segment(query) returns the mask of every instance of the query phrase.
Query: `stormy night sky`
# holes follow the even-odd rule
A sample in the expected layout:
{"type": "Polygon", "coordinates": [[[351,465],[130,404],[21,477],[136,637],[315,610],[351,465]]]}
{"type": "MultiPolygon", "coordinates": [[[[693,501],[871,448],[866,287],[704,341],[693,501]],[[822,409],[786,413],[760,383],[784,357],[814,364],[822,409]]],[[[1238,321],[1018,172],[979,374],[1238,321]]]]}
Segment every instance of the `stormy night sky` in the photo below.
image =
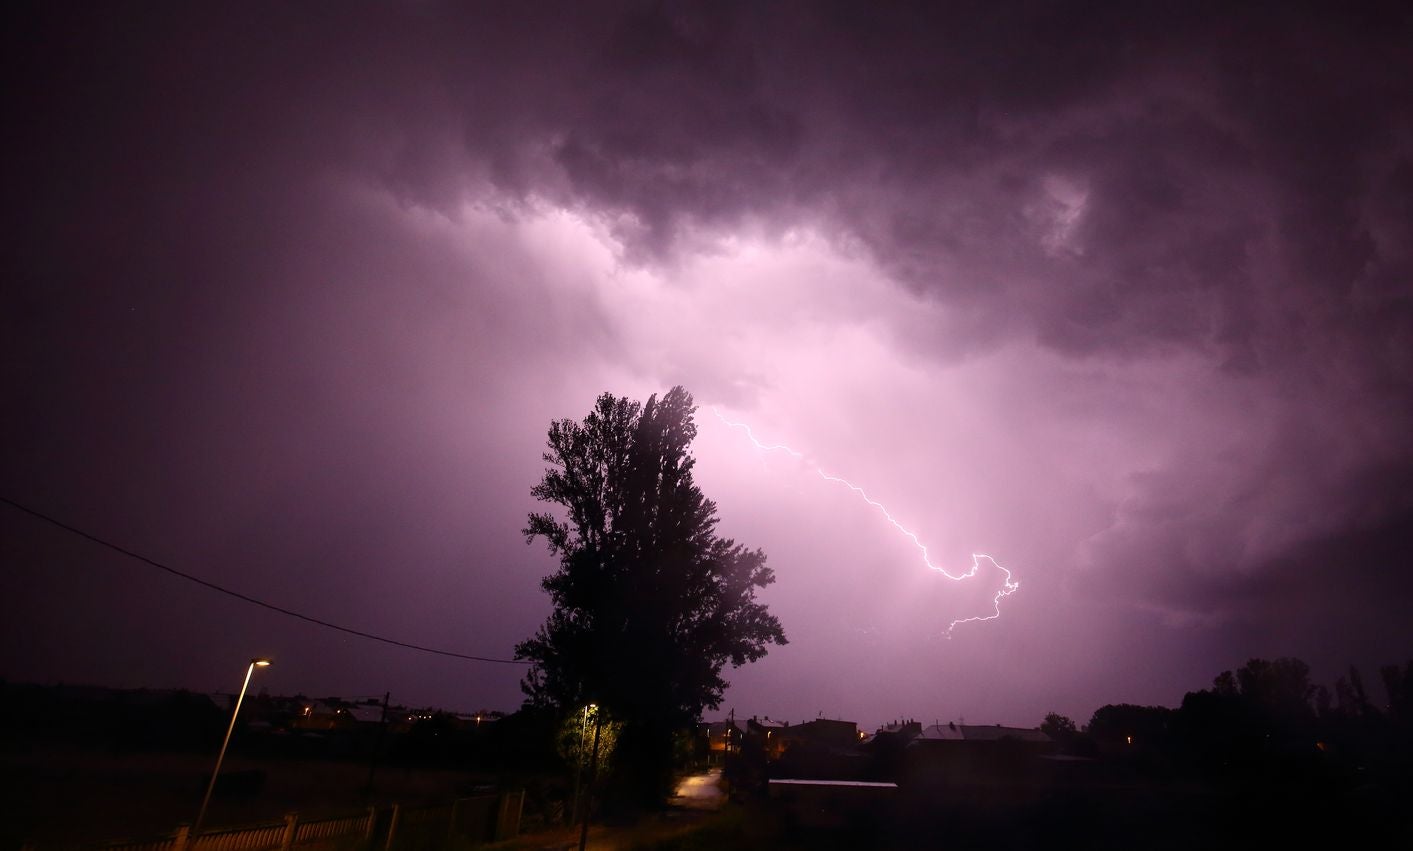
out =
{"type": "MultiPolygon", "coordinates": [[[[698,400],[697,482],[719,506],[720,532],[767,553],[778,580],[763,595],[791,642],[734,673],[722,710],[800,720],[822,713],[872,726],[899,716],[1037,725],[1050,709],[1084,720],[1102,703],[1175,703],[1251,656],[1301,656],[1317,681],[1413,656],[1413,26],[1401,4],[1318,11],[1291,4],[889,4],[522,4],[42,4],[9,16],[4,38],[5,192],[0,308],[0,494],[219,585],[343,625],[463,653],[506,658],[550,610],[538,583],[555,561],[521,536],[551,419],[583,416],[602,391],[641,398],[682,383],[698,400]],[[852,491],[818,477],[817,469],[859,484],[954,573],[988,553],[1021,583],[994,620],[945,629],[952,619],[988,614],[999,571],[954,584],[926,567],[912,543],[852,491]],[[711,409],[803,455],[758,450],[711,409]]],[[[0,678],[23,681],[234,690],[252,654],[277,660],[256,682],[273,693],[372,695],[463,710],[518,707],[521,668],[418,654],[314,627],[168,576],[0,504],[0,678]]]]}

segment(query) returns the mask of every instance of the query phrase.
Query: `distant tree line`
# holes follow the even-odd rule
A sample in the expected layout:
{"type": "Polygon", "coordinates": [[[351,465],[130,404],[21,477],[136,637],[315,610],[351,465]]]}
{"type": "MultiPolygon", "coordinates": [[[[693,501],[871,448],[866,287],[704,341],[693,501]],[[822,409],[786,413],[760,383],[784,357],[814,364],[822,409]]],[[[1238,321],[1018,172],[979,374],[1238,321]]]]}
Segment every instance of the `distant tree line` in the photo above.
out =
{"type": "Polygon", "coordinates": [[[1115,703],[1098,708],[1084,728],[1056,712],[1047,715],[1041,727],[1071,755],[1125,759],[1150,772],[1239,781],[1257,778],[1306,782],[1313,774],[1330,781],[1407,784],[1413,775],[1413,662],[1380,668],[1384,702],[1372,698],[1358,669],[1352,666],[1330,689],[1310,681],[1308,664],[1296,658],[1252,659],[1239,669],[1225,671],[1214,678],[1212,688],[1187,693],[1178,709],[1115,703]]]}

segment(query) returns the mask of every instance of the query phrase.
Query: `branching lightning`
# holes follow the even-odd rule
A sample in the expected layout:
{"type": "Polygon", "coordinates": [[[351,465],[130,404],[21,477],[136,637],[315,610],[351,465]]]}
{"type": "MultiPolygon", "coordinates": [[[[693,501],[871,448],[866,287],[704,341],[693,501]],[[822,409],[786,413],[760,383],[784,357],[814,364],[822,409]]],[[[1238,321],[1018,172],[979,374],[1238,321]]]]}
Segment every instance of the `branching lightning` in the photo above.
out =
{"type": "Polygon", "coordinates": [[[758,450],[766,452],[783,452],[805,464],[823,480],[844,486],[877,511],[897,530],[916,547],[927,567],[953,581],[962,581],[976,576],[980,569],[980,563],[983,558],[1004,575],[1003,585],[993,597],[993,610],[992,614],[955,619],[947,626],[946,633],[950,638],[952,630],[960,624],[1000,618],[1000,600],[1019,589],[1019,581],[1013,578],[1011,571],[997,563],[991,556],[973,553],[971,568],[964,573],[954,574],[931,561],[927,548],[913,531],[907,528],[895,518],[885,505],[870,497],[863,488],[846,479],[828,473],[808,459],[804,454],[784,444],[767,444],[757,438],[749,425],[727,419],[717,408],[713,407],[711,412],[728,427],[741,430],[758,450]]]}

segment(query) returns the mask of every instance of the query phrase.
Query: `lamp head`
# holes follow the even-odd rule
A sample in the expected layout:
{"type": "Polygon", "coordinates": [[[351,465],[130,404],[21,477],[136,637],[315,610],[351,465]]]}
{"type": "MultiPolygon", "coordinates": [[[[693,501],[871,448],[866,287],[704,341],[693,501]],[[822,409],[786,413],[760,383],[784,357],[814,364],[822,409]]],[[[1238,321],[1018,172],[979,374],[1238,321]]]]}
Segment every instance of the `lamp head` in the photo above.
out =
{"type": "Polygon", "coordinates": [[[271,665],[272,661],[268,658],[256,657],[251,660],[251,664],[256,667],[266,667],[271,665]]]}

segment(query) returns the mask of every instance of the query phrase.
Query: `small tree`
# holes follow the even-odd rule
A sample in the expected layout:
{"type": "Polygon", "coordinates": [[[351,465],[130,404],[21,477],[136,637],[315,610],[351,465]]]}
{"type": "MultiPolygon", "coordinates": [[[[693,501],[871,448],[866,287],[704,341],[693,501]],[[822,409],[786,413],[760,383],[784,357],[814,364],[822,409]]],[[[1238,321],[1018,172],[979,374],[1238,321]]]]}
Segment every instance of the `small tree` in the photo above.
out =
{"type": "Polygon", "coordinates": [[[1050,712],[1045,717],[1044,722],[1040,725],[1040,730],[1048,735],[1061,749],[1067,749],[1071,747],[1078,734],[1077,728],[1073,720],[1068,717],[1055,712],[1050,712]]]}
{"type": "Polygon", "coordinates": [[[528,542],[542,536],[561,563],[542,583],[555,607],[534,637],[517,645],[516,655],[533,663],[522,685],[531,703],[567,710],[597,702],[623,724],[617,747],[618,773],[644,802],[660,802],[670,790],[673,733],[693,723],[706,707],[717,708],[727,683],[719,674],[727,662],[736,667],[763,657],[768,644],[786,643],[779,622],[754,595],[774,580],[763,553],[716,536],[716,507],[693,482],[694,460],[687,451],[696,434],[691,395],[677,386],[660,399],[653,396],[644,404],[604,393],[584,421],[558,420],[551,424],[544,460],[551,465],[531,494],[564,510],[563,521],[550,513],[531,513],[525,533],[528,542]]]}
{"type": "Polygon", "coordinates": [[[1159,706],[1144,706],[1129,704],[1112,704],[1101,707],[1095,711],[1086,730],[1100,748],[1109,752],[1143,752],[1148,753],[1166,748],[1168,742],[1169,726],[1175,710],[1159,706]]]}

